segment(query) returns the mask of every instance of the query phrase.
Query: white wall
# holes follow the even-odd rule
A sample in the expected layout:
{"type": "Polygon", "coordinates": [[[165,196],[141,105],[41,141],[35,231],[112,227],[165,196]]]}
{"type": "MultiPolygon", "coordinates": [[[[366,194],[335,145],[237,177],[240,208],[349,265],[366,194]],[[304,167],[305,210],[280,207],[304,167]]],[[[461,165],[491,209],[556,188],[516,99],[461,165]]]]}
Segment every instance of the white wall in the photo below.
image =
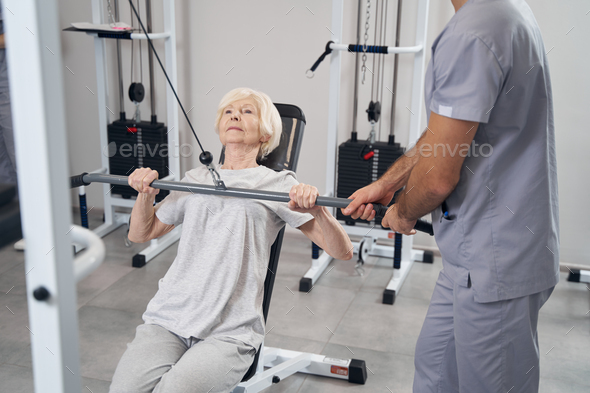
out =
{"type": "MultiPolygon", "coordinates": [[[[235,87],[246,86],[266,92],[276,102],[292,103],[302,107],[308,119],[298,172],[299,180],[324,190],[329,66],[328,59],[321,64],[312,80],[305,77],[305,72],[323,51],[326,42],[331,39],[331,1],[214,1],[202,2],[177,0],[178,92],[185,108],[190,111],[189,116],[204,146],[218,158],[220,143],[212,128],[216,107],[223,94],[235,87]]],[[[582,202],[590,190],[586,169],[590,166],[590,157],[584,150],[590,137],[584,130],[583,112],[590,102],[587,66],[590,56],[588,48],[590,6],[587,1],[558,2],[547,0],[530,0],[530,4],[539,22],[547,49],[554,48],[549,55],[554,91],[561,207],[562,261],[590,264],[589,252],[586,240],[590,235],[590,224],[582,202]]],[[[100,167],[96,98],[85,87],[97,92],[92,39],[82,34],[63,32],[63,60],[76,74],[65,73],[69,144],[72,174],[100,167]]],[[[413,59],[411,55],[400,56],[396,119],[397,140],[406,145],[409,123],[409,110],[413,59]]],[[[346,140],[352,127],[352,100],[354,77],[354,55],[343,54],[339,127],[339,142],[346,140]]],[[[429,16],[428,47],[454,13],[450,0],[431,0],[429,16]]],[[[91,21],[90,2],[60,0],[62,28],[76,21],[91,21]]],[[[415,32],[416,1],[403,1],[401,45],[413,45],[415,32]]],[[[344,43],[353,43],[356,37],[357,1],[345,0],[344,19],[344,43]]],[[[365,110],[370,99],[370,73],[365,84],[359,87],[359,137],[366,138],[369,130],[365,110]]],[[[194,157],[181,160],[183,172],[199,164],[197,144],[181,114],[180,121],[181,142],[195,146],[194,157]]],[[[118,114],[117,86],[115,80],[114,43],[110,42],[109,54],[111,63],[110,108],[118,114]]],[[[156,67],[159,119],[165,121],[164,104],[164,77],[156,67]]],[[[388,132],[391,94],[385,89],[381,133],[384,140],[388,132]]],[[[388,7],[388,44],[393,45],[396,5],[391,1],[388,7]]],[[[102,186],[92,185],[89,191],[89,206],[102,206],[102,186]]],[[[123,42],[125,90],[129,83],[129,42],[123,42]]],[[[161,31],[161,0],[154,0],[154,31],[161,31]]],[[[391,89],[393,57],[387,57],[385,83],[391,89]]],[[[417,235],[416,244],[435,245],[429,236],[417,235]]],[[[122,19],[129,22],[129,6],[121,0],[122,19]]],[[[142,115],[146,119],[149,113],[149,96],[142,105],[142,115]]],[[[144,60],[144,83],[147,87],[147,61],[144,60]]],[[[129,101],[126,105],[127,115],[131,116],[133,106],[129,101]]],[[[372,56],[367,63],[372,69],[372,56]]]]}
{"type": "Polygon", "coordinates": [[[560,204],[561,254],[560,258],[563,262],[590,265],[590,216],[587,203],[590,190],[590,176],[588,172],[590,165],[590,137],[586,115],[590,106],[590,76],[587,71],[590,60],[590,44],[587,40],[590,36],[590,2],[581,0],[567,1],[536,0],[529,3],[540,25],[547,51],[551,50],[548,56],[550,65],[553,88],[558,167],[558,175],[560,204]]]}

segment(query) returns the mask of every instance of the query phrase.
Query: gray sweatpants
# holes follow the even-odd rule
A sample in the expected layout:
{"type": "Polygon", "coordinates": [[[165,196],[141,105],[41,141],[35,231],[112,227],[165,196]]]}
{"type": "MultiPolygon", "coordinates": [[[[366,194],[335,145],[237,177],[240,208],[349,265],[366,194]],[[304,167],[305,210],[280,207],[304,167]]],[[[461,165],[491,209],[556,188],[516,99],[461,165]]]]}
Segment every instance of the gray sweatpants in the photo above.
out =
{"type": "Polygon", "coordinates": [[[489,303],[475,303],[472,288],[462,286],[453,282],[443,271],[440,273],[416,347],[415,362],[414,393],[429,393],[433,392],[524,393],[538,392],[539,380],[539,351],[537,335],[538,312],[552,293],[553,288],[525,297],[489,303]]]}
{"type": "Polygon", "coordinates": [[[230,392],[241,380],[253,362],[255,350],[241,342],[227,337],[215,337],[202,340],[194,338],[187,339],[179,336],[158,325],[142,324],[137,327],[135,339],[129,344],[116,369],[110,388],[110,393],[138,393],[142,392],[167,393],[199,393],[230,392]]]}

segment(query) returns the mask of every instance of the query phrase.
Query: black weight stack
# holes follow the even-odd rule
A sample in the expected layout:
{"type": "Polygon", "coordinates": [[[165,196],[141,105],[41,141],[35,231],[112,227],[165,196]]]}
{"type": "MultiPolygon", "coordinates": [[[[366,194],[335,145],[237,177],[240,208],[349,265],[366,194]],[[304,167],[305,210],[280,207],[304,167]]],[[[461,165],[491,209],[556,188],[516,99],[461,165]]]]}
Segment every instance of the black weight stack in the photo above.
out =
{"type": "MultiPolygon", "coordinates": [[[[130,120],[116,120],[107,127],[108,139],[108,151],[110,170],[110,174],[128,176],[137,168],[148,167],[157,171],[160,179],[169,175],[168,164],[168,156],[169,152],[166,127],[163,123],[137,122],[130,120]]],[[[115,185],[111,192],[121,196],[126,199],[137,195],[137,191],[128,186],[121,186],[115,185]]],[[[161,201],[170,191],[162,190],[156,195],[156,201],[161,201]]]]}
{"type": "MultiPolygon", "coordinates": [[[[405,149],[401,147],[399,143],[376,142],[371,144],[369,141],[353,141],[349,140],[339,145],[338,164],[337,197],[342,198],[347,198],[357,190],[366,186],[378,179],[396,160],[404,154],[405,149]]],[[[340,209],[337,209],[337,219],[345,221],[347,225],[353,225],[356,223],[369,223],[368,221],[358,219],[354,220],[350,216],[346,216],[342,214],[340,209]]]]}

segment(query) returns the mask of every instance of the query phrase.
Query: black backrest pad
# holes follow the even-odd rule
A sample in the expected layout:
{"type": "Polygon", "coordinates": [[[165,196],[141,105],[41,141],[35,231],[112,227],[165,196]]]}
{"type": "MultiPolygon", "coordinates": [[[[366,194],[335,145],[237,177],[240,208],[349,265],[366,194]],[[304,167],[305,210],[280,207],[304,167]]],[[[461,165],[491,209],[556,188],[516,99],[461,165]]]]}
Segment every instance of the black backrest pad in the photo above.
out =
{"type": "Polygon", "coordinates": [[[0,183],[0,207],[9,204],[15,198],[16,194],[16,186],[11,184],[8,184],[0,183]]]}
{"type": "MultiPolygon", "coordinates": [[[[297,166],[305,124],[305,117],[301,109],[293,105],[283,104],[274,104],[278,110],[282,120],[283,129],[279,146],[264,159],[259,163],[276,171],[288,170],[295,171],[297,166]]],[[[280,231],[276,239],[271,248],[268,268],[264,286],[263,309],[263,313],[265,321],[267,320],[271,297],[278,265],[281,247],[285,228],[283,227],[280,231]]],[[[257,365],[259,358],[259,350],[250,368],[241,381],[247,381],[255,374],[257,365]]],[[[224,162],[222,157],[219,162],[224,162]]]]}

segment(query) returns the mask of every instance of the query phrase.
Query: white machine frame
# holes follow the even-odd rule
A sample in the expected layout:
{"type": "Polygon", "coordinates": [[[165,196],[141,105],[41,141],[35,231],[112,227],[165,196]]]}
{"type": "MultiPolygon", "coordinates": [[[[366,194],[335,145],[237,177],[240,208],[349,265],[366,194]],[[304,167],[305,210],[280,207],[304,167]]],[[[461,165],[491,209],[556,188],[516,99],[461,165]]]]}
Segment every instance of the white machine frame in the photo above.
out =
{"type": "Polygon", "coordinates": [[[263,346],[256,373],[250,380],[240,383],[231,393],[257,393],[271,386],[296,373],[302,373],[334,378],[344,380],[348,380],[350,371],[352,367],[352,359],[346,359],[330,358],[323,355],[293,351],[270,347],[263,346]],[[266,366],[267,370],[263,370],[266,366]]]}
{"type": "Polygon", "coordinates": [[[99,265],[104,255],[104,246],[101,239],[90,231],[72,226],[65,124],[62,51],[58,26],[59,20],[57,0],[5,0],[3,15],[5,24],[15,143],[23,234],[28,241],[25,257],[26,281],[34,384],[36,393],[55,392],[80,392],[81,386],[78,340],[78,321],[75,283],[99,265]],[[72,248],[73,240],[85,246],[87,250],[73,261],[72,248]]]}
{"type": "MultiPolygon", "coordinates": [[[[329,105],[328,120],[327,155],[325,196],[335,196],[336,174],[337,167],[336,160],[338,141],[338,121],[340,94],[341,66],[341,51],[348,51],[348,45],[341,44],[342,38],[343,0],[334,0],[332,12],[332,41],[330,59],[329,105]]],[[[412,116],[410,120],[409,139],[408,143],[413,144],[419,137],[421,132],[420,125],[423,103],[426,40],[429,0],[418,0],[418,5],[415,44],[410,47],[389,47],[387,53],[414,54],[411,108],[412,116]]],[[[398,294],[414,260],[423,260],[424,251],[412,249],[413,241],[413,236],[403,235],[402,260],[400,269],[394,269],[393,275],[384,292],[398,294]]],[[[393,247],[376,246],[376,239],[388,239],[393,232],[379,228],[358,225],[354,226],[344,225],[346,232],[350,235],[362,236],[368,248],[368,255],[387,257],[393,258],[393,247]]],[[[305,291],[310,289],[321,276],[333,258],[324,252],[316,259],[312,259],[312,266],[301,279],[300,290],[305,291]]],[[[352,243],[358,253],[359,246],[362,241],[352,243]]]]}
{"type": "MultiPolygon", "coordinates": [[[[101,152],[107,151],[108,147],[107,125],[111,122],[109,111],[107,106],[109,94],[108,89],[106,42],[110,38],[99,38],[96,33],[88,33],[94,37],[97,78],[97,89],[100,139],[101,163],[102,167],[92,172],[109,173],[109,158],[101,152]]],[[[164,32],[148,34],[151,40],[164,40],[166,70],[173,85],[177,87],[175,12],[175,0],[163,0],[163,15],[164,32]]],[[[180,175],[178,106],[170,86],[166,85],[166,100],[169,154],[168,159],[168,167],[171,174],[160,180],[180,181],[180,175]]],[[[111,187],[108,183],[103,185],[105,222],[93,231],[102,238],[122,225],[128,224],[130,213],[115,212],[117,207],[132,208],[136,199],[125,199],[110,192],[111,187]]],[[[180,224],[174,230],[158,239],[151,240],[149,246],[133,257],[133,266],[141,267],[179,239],[181,231],[180,224]]],[[[104,24],[104,14],[103,0],[92,0],[92,6],[93,24],[104,24]]],[[[130,39],[146,40],[146,34],[132,33],[130,39]]]]}
{"type": "MultiPolygon", "coordinates": [[[[25,260],[27,296],[35,393],[79,392],[81,388],[78,321],[75,283],[90,273],[101,263],[105,253],[104,244],[100,238],[126,222],[113,209],[118,206],[131,207],[130,201],[119,201],[112,197],[105,198],[106,223],[94,232],[72,226],[65,124],[63,74],[64,66],[61,57],[61,45],[58,25],[59,21],[57,0],[5,0],[3,4],[8,12],[4,13],[11,91],[23,233],[27,241],[25,260]],[[74,240],[87,249],[73,260],[71,247],[74,240]]],[[[263,348],[256,375],[236,388],[235,392],[250,392],[259,391],[296,372],[310,373],[344,379],[352,361],[268,347],[263,348]]],[[[104,39],[96,37],[95,44],[97,67],[100,130],[106,131],[108,116],[106,109],[107,95],[104,39]]],[[[172,82],[176,83],[174,43],[174,0],[164,0],[165,29],[169,32],[166,41],[166,62],[170,71],[172,82]]],[[[332,25],[341,33],[343,0],[334,0],[332,25]]],[[[93,22],[98,23],[102,18],[100,0],[93,0],[93,22]]],[[[176,105],[168,100],[168,122],[177,125],[176,105]]],[[[106,146],[106,132],[101,132],[101,147],[106,146]]],[[[108,160],[103,156],[103,167],[98,171],[108,170],[108,160]]],[[[178,141],[178,128],[174,126],[173,140],[178,141]]],[[[170,170],[179,173],[178,160],[170,170]]],[[[163,246],[159,243],[151,253],[163,246]]]]}

